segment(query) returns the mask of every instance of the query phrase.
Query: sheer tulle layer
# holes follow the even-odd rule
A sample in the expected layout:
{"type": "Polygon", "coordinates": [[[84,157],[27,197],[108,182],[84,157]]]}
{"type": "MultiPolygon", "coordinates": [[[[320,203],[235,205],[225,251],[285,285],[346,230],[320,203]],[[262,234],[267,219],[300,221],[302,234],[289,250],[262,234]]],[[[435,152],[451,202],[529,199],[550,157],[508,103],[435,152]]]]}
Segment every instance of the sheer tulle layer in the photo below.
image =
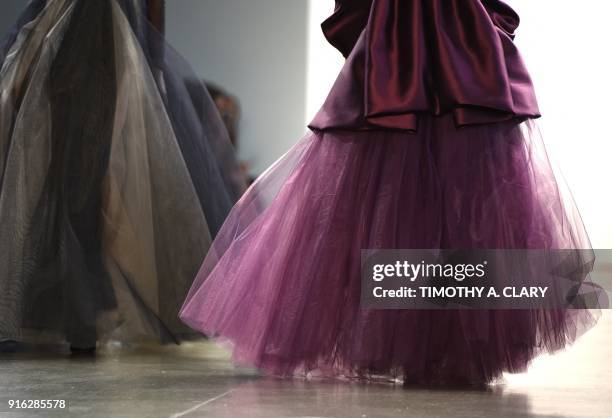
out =
{"type": "Polygon", "coordinates": [[[462,311],[360,310],[360,250],[364,248],[481,248],[504,249],[589,248],[588,238],[572,201],[561,193],[536,132],[529,125],[501,124],[456,129],[451,116],[427,119],[419,133],[330,131],[310,133],[272,167],[251,188],[232,211],[214,243],[180,314],[189,326],[233,344],[235,359],[281,376],[313,371],[328,376],[393,376],[420,383],[458,383],[490,381],[505,371],[520,372],[537,353],[561,349],[594,322],[597,312],[558,310],[466,310],[462,311]]]}
{"type": "Polygon", "coordinates": [[[192,332],[178,320],[178,310],[213,237],[230,209],[239,188],[230,144],[210,97],[185,64],[150,27],[133,1],[52,0],[34,2],[25,15],[2,64],[0,93],[0,339],[22,339],[32,336],[65,337],[76,346],[90,346],[107,335],[128,339],[153,336],[173,342],[182,334],[192,332]],[[190,95],[185,86],[190,84],[198,95],[190,95]]]}

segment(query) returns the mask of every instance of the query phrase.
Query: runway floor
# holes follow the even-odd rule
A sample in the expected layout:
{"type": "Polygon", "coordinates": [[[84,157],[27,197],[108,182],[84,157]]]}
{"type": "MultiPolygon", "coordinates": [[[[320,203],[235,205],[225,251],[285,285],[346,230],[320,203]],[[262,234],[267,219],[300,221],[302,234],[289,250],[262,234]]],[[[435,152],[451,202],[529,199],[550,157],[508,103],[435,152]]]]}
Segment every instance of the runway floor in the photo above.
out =
{"type": "Polygon", "coordinates": [[[484,391],[456,391],[408,389],[393,385],[276,379],[262,377],[252,370],[237,368],[232,365],[226,351],[209,342],[191,343],[170,347],[106,347],[94,358],[72,358],[65,352],[3,354],[0,358],[0,417],[74,416],[83,417],[260,417],[264,418],[289,417],[450,417],[526,417],[549,418],[576,417],[612,417],[612,364],[609,357],[612,352],[612,312],[606,311],[597,327],[565,352],[537,359],[527,374],[507,376],[506,382],[484,391]],[[9,409],[9,400],[37,400],[65,400],[68,408],[55,410],[9,409]]]}

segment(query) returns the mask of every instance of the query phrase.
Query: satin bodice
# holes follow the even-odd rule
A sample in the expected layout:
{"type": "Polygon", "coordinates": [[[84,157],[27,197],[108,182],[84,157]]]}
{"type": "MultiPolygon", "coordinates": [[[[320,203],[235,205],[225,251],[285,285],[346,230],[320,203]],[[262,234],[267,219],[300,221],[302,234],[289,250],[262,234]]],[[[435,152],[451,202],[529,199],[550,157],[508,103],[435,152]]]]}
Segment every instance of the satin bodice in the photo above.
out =
{"type": "Polygon", "coordinates": [[[343,128],[348,129],[369,129],[386,128],[414,131],[418,129],[420,115],[426,113],[436,115],[452,113],[458,126],[516,120],[539,117],[539,111],[531,78],[513,41],[520,20],[516,12],[500,0],[337,0],[335,13],[322,24],[325,37],[348,59],[323,107],[310,125],[313,129],[343,128]]]}

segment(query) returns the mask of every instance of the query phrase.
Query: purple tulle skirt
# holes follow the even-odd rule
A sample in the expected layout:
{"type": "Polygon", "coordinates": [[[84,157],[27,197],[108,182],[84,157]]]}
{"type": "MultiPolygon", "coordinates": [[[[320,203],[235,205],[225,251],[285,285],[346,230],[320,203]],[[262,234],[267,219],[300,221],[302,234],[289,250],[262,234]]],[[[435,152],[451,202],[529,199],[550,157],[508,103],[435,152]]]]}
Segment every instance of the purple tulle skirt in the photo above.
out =
{"type": "Polygon", "coordinates": [[[456,128],[451,116],[424,118],[418,134],[395,131],[317,131],[308,134],[259,179],[234,208],[215,241],[181,311],[181,319],[195,329],[233,345],[234,359],[276,375],[314,374],[333,377],[392,378],[420,384],[467,384],[493,381],[505,371],[523,371],[537,353],[560,350],[595,322],[598,312],[583,310],[370,310],[360,309],[360,249],[456,248],[461,249],[558,249],[589,248],[589,240],[571,197],[560,189],[533,122],[497,124],[456,128]]]}

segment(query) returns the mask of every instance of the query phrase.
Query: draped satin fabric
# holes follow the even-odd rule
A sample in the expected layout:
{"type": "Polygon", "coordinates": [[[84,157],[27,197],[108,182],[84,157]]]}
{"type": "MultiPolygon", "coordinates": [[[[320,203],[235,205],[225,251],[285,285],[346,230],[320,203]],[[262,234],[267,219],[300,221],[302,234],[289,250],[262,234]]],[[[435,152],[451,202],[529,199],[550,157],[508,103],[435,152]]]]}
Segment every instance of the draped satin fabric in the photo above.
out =
{"type": "Polygon", "coordinates": [[[338,0],[335,13],[321,25],[325,36],[348,60],[323,107],[309,126],[313,129],[329,129],[338,128],[360,130],[384,128],[417,131],[423,113],[437,116],[452,113],[457,126],[475,125],[513,120],[521,121],[540,116],[532,81],[513,41],[514,33],[519,24],[519,17],[509,6],[498,0],[338,0]]]}

